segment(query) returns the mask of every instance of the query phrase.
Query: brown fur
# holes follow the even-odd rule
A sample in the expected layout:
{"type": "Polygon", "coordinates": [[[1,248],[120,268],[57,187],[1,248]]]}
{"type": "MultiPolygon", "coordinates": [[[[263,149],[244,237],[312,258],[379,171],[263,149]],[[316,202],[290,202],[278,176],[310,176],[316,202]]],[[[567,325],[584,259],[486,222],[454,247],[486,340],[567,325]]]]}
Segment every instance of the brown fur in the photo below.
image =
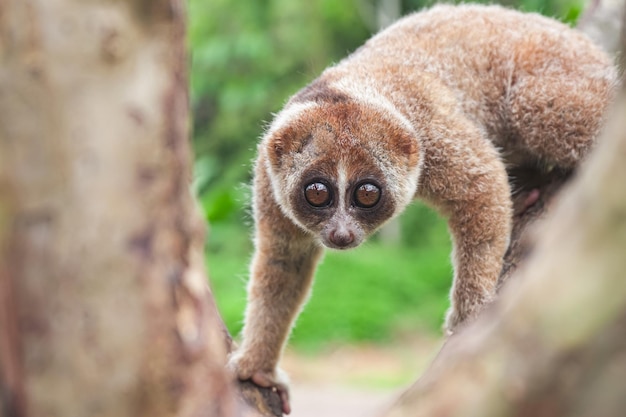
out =
{"type": "Polygon", "coordinates": [[[404,208],[415,196],[429,202],[448,217],[454,246],[455,273],[446,325],[448,333],[476,315],[492,298],[509,238],[512,210],[506,167],[527,164],[573,169],[588,152],[599,132],[616,85],[616,72],[609,58],[583,35],[551,19],[532,14],[524,14],[494,6],[440,6],[406,17],[369,40],[366,44],[293,97],[275,119],[260,144],[254,183],[255,246],[242,346],[230,361],[239,378],[278,386],[286,398],[286,386],[279,379],[276,366],[292,324],[306,298],[323,245],[341,249],[355,246],[404,208]],[[381,188],[381,202],[367,210],[354,205],[354,189],[365,180],[381,188]],[[322,180],[332,192],[332,203],[326,208],[310,207],[304,196],[305,186],[322,180]]]}

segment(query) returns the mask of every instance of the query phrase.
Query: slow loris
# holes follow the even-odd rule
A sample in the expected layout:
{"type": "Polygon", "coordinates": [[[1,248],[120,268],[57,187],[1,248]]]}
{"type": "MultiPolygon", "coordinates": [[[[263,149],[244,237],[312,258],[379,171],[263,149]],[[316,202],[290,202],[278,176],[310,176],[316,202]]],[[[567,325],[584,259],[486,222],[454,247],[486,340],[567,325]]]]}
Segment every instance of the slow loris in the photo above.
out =
{"type": "Polygon", "coordinates": [[[259,385],[277,387],[283,399],[283,411],[290,412],[286,385],[276,368],[288,333],[308,294],[316,265],[325,246],[336,250],[356,247],[378,228],[399,213],[415,198],[423,199],[447,217],[453,242],[454,278],[445,326],[448,334],[476,315],[492,298],[510,235],[512,206],[506,168],[522,165],[553,166],[572,170],[589,151],[597,137],[615,89],[617,74],[610,58],[582,34],[554,20],[534,14],[525,14],[496,6],[463,5],[459,6],[442,5],[406,17],[379,33],[342,61],[326,70],[315,80],[291,98],[277,115],[259,144],[253,188],[255,243],[242,343],[229,362],[240,380],[251,379],[259,385]]]}

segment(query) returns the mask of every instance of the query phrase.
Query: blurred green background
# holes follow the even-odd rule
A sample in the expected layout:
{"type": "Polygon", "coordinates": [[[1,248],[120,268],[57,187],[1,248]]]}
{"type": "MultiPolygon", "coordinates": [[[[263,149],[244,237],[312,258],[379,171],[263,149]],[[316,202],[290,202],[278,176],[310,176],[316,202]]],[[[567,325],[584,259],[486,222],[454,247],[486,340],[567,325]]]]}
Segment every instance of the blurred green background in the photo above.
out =
{"type": "MultiPolygon", "coordinates": [[[[403,0],[308,0],[189,0],[189,38],[192,57],[191,88],[194,123],[193,144],[196,156],[193,187],[210,225],[207,259],[212,288],[220,310],[231,333],[238,334],[242,326],[248,265],[252,252],[251,242],[252,220],[249,211],[249,184],[256,143],[273,112],[277,112],[288,97],[316,77],[326,66],[337,61],[355,49],[380,28],[401,15],[429,6],[433,1],[403,0]]],[[[448,302],[447,295],[451,282],[450,245],[445,222],[430,210],[416,202],[387,232],[389,236],[377,236],[356,250],[340,253],[328,251],[317,273],[312,296],[299,319],[290,343],[301,349],[315,350],[325,345],[363,341],[386,342],[398,336],[419,332],[438,334],[448,302]]],[[[583,2],[567,0],[509,0],[501,4],[528,11],[535,11],[573,23],[580,13],[583,2]]]]}

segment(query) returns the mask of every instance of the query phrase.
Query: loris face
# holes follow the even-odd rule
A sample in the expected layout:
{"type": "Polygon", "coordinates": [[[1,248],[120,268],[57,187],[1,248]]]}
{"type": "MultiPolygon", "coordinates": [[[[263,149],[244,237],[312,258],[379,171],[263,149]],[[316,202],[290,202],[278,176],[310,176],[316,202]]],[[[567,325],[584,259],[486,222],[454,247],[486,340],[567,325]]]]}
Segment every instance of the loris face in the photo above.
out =
{"type": "Polygon", "coordinates": [[[298,179],[287,193],[288,203],[297,223],[317,235],[325,246],[336,249],[345,249],[358,246],[367,236],[391,217],[396,209],[396,202],[384,174],[361,147],[346,146],[343,150],[335,146],[327,152],[319,151],[317,144],[312,143],[305,152],[310,156],[311,160],[298,175],[298,179]]]}
{"type": "Polygon", "coordinates": [[[262,144],[268,154],[268,164],[274,196],[285,214],[297,225],[318,237],[322,244],[332,249],[346,249],[358,246],[373,232],[405,207],[412,199],[415,193],[419,171],[418,145],[414,134],[407,125],[382,111],[347,99],[337,102],[310,101],[294,104],[278,117],[262,144]]]}

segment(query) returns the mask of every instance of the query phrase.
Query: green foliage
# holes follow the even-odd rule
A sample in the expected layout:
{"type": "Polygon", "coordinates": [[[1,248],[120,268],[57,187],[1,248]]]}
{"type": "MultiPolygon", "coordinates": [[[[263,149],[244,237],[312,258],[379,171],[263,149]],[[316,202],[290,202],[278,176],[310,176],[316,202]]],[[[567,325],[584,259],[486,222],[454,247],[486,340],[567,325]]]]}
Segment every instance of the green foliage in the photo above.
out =
{"type": "MultiPolygon", "coordinates": [[[[495,3],[521,10],[531,12],[536,12],[559,19],[568,23],[574,23],[577,19],[584,5],[584,0],[501,0],[497,1],[487,0],[471,0],[472,3],[494,4],[495,3]]],[[[441,2],[436,0],[402,0],[403,10],[407,11],[412,10],[418,10],[423,8],[441,2]]],[[[444,3],[468,3],[468,1],[462,0],[451,0],[444,3]]]]}
{"type": "MultiPolygon", "coordinates": [[[[408,237],[415,232],[403,226],[403,240],[414,244],[385,245],[375,239],[354,250],[345,252],[328,252],[318,270],[312,296],[299,319],[293,334],[293,343],[302,348],[315,348],[324,343],[389,340],[395,333],[409,331],[425,331],[437,332],[442,323],[443,314],[448,305],[447,295],[450,286],[452,274],[449,258],[450,244],[445,231],[445,222],[423,206],[415,205],[406,210],[407,220],[424,214],[429,220],[429,227],[422,227],[418,239],[408,237]]],[[[211,228],[208,250],[208,260],[211,283],[218,306],[229,329],[234,335],[240,332],[245,305],[245,285],[249,259],[252,247],[244,226],[228,222],[217,222],[211,228]]]]}
{"type": "Polygon", "coordinates": [[[437,331],[442,325],[443,314],[448,305],[447,296],[451,281],[451,268],[449,262],[449,245],[435,246],[424,246],[419,248],[388,245],[374,242],[347,253],[329,252],[319,269],[318,277],[313,290],[314,294],[298,322],[293,334],[293,343],[310,346],[325,342],[386,341],[397,332],[412,331],[437,331]]]}
{"type": "MultiPolygon", "coordinates": [[[[263,121],[269,119],[271,112],[278,111],[288,96],[310,81],[330,62],[337,60],[361,43],[369,35],[353,3],[332,1],[294,2],[284,0],[240,1],[236,5],[226,0],[191,0],[189,4],[189,35],[192,53],[191,78],[192,103],[194,114],[194,147],[199,158],[212,157],[213,172],[220,175],[205,175],[197,179],[200,194],[216,187],[226,189],[248,181],[256,141],[262,132],[263,121]]],[[[213,198],[223,198],[223,194],[217,194],[213,198]]],[[[209,205],[211,197],[207,197],[204,201],[209,205]]]]}

